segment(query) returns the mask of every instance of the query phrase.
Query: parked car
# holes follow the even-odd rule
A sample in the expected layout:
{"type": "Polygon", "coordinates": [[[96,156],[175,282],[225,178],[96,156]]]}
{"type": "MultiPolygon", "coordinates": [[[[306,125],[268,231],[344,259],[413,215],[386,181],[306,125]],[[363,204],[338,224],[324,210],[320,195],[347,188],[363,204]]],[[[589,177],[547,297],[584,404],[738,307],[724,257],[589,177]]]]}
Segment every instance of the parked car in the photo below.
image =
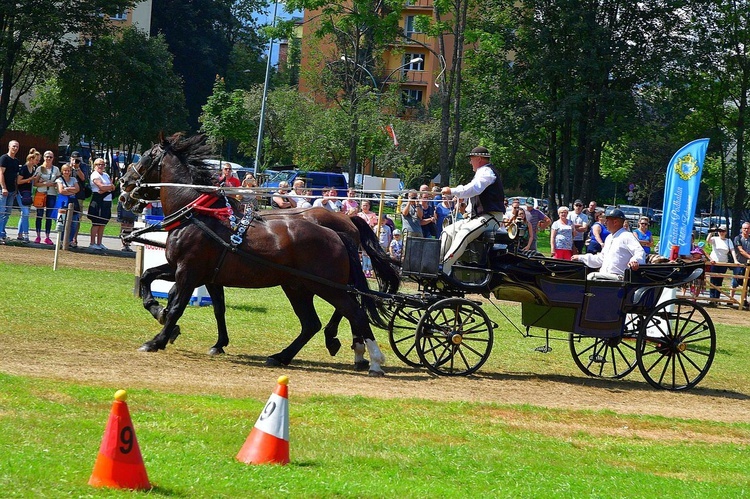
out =
{"type": "Polygon", "coordinates": [[[730,227],[731,223],[727,221],[726,217],[718,216],[711,216],[703,218],[697,217],[694,220],[693,231],[699,236],[703,238],[707,237],[707,235],[720,225],[724,225],[729,227],[729,236],[733,234],[730,227]]]}
{"type": "Polygon", "coordinates": [[[278,188],[280,181],[287,181],[291,187],[295,180],[300,179],[304,180],[306,188],[311,190],[311,195],[316,196],[321,196],[323,187],[331,187],[336,188],[340,195],[345,195],[348,187],[346,176],[341,173],[327,172],[291,170],[284,170],[271,177],[261,185],[265,188],[278,188]]]}
{"type": "Polygon", "coordinates": [[[646,216],[651,222],[655,214],[655,210],[651,208],[647,207],[643,207],[631,205],[619,205],[616,207],[623,211],[625,215],[627,220],[630,222],[631,228],[635,228],[640,218],[646,216]]]}

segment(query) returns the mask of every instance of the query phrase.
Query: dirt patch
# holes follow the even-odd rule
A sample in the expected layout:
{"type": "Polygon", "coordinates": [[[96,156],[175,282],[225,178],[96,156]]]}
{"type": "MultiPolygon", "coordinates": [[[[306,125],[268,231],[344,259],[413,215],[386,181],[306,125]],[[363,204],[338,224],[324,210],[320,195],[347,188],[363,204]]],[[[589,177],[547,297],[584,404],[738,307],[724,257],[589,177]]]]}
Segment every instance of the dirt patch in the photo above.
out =
{"type": "MultiPolygon", "coordinates": [[[[433,376],[422,370],[411,369],[392,361],[386,378],[373,378],[351,370],[348,356],[340,356],[333,360],[320,362],[301,361],[282,369],[264,367],[265,356],[256,355],[227,355],[212,359],[202,351],[191,351],[177,344],[170,346],[168,351],[154,354],[134,353],[131,345],[101,348],[91,345],[84,352],[69,346],[29,340],[23,343],[0,342],[1,371],[11,374],[122,387],[155,389],[181,393],[210,393],[238,397],[265,397],[277,376],[287,374],[292,380],[293,393],[298,396],[326,394],[351,396],[358,395],[385,398],[417,398],[441,401],[475,401],[505,404],[525,404],[553,408],[584,410],[608,410],[625,414],[647,414],[671,417],[732,422],[745,421],[750,413],[750,395],[697,387],[686,394],[653,390],[645,382],[623,380],[611,381],[592,378],[505,372],[481,372],[471,377],[450,378],[433,376]]],[[[51,265],[54,252],[27,248],[0,247],[0,262],[51,265]]],[[[84,259],[72,252],[62,252],[59,264],[66,267],[91,268],[91,258],[104,259],[109,268],[133,272],[134,259],[91,255],[84,259]]],[[[715,323],[745,324],[750,316],[748,312],[719,308],[710,311],[715,323]]],[[[627,431],[622,429],[602,429],[603,433],[627,431]]]]}

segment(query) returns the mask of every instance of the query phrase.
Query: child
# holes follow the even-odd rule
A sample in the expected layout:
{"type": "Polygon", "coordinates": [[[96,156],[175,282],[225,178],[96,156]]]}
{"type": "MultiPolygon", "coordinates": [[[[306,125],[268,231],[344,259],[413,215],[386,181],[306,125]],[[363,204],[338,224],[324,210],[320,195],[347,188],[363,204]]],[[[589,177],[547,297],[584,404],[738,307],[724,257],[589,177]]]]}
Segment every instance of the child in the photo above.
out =
{"type": "Polygon", "coordinates": [[[397,228],[393,233],[393,239],[390,244],[389,249],[389,253],[392,258],[400,262],[401,258],[403,244],[401,238],[401,231],[397,228]]]}

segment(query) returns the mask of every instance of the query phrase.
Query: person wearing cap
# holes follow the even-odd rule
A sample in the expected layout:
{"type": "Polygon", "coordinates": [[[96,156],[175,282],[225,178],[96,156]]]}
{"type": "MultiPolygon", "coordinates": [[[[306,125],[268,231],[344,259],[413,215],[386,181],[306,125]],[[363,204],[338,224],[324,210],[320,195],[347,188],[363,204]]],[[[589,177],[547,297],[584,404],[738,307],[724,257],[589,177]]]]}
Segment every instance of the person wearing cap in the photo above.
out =
{"type": "Polygon", "coordinates": [[[401,261],[401,257],[403,245],[401,238],[401,232],[398,228],[393,231],[393,238],[390,244],[389,249],[389,253],[392,258],[398,261],[401,261]]]}
{"type": "MultiPolygon", "coordinates": [[[[712,274],[724,274],[729,267],[716,265],[716,263],[729,263],[729,254],[731,253],[736,262],[738,257],[735,247],[731,239],[727,237],[727,226],[722,224],[718,226],[713,234],[707,238],[706,242],[711,245],[712,250],[709,256],[712,265],[708,271],[712,274]]],[[[720,275],[710,276],[711,286],[709,290],[709,297],[716,300],[720,299],[721,295],[720,289],[723,283],[724,277],[720,275]]],[[[707,306],[715,306],[718,304],[714,301],[710,301],[707,306]]]]}
{"type": "Polygon", "coordinates": [[[450,275],[452,265],[460,258],[468,244],[482,234],[485,230],[503,227],[503,216],[505,212],[504,197],[504,190],[499,173],[490,162],[490,151],[483,147],[475,147],[469,154],[470,162],[475,173],[474,177],[468,184],[455,187],[444,187],[440,193],[444,196],[455,196],[459,198],[469,198],[471,205],[469,217],[450,225],[443,230],[441,237],[441,253],[443,257],[443,271],[446,275],[450,275]]]}
{"type": "Polygon", "coordinates": [[[593,269],[598,267],[599,271],[590,273],[587,279],[596,280],[622,280],[626,269],[637,270],[645,260],[645,252],[638,241],[624,226],[626,218],[621,209],[614,209],[606,214],[606,226],[611,235],[605,239],[602,251],[596,254],[573,255],[572,260],[582,262],[593,269]]]}
{"type": "MultiPolygon", "coordinates": [[[[78,200],[78,204],[81,208],[83,206],[83,202],[91,193],[91,191],[87,192],[86,193],[88,180],[90,177],[91,170],[89,165],[83,161],[81,153],[77,151],[72,151],[70,159],[70,164],[73,169],[72,176],[76,178],[76,182],[79,184],[79,189],[75,196],[78,200]]],[[[71,240],[74,247],[78,245],[77,237],[80,227],[80,223],[75,219],[71,230],[73,239],[71,240]]]]}
{"type": "Polygon", "coordinates": [[[538,230],[551,226],[552,222],[551,219],[540,210],[534,207],[534,199],[530,197],[525,200],[526,219],[531,227],[532,231],[529,235],[529,242],[528,246],[531,251],[537,251],[538,230]]]}
{"type": "Polygon", "coordinates": [[[576,253],[582,254],[585,246],[585,242],[584,237],[590,226],[590,221],[587,215],[583,214],[583,204],[580,199],[576,199],[573,204],[573,211],[569,217],[572,222],[574,227],[573,238],[573,243],[576,253]]]}

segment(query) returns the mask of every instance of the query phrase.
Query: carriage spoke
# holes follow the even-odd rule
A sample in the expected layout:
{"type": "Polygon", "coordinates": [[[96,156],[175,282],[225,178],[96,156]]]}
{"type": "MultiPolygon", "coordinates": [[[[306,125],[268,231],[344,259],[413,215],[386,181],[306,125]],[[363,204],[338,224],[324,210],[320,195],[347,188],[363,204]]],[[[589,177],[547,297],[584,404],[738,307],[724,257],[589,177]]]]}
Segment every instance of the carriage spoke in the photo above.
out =
{"type": "Polygon", "coordinates": [[[651,312],[647,321],[650,327],[641,331],[636,347],[639,367],[645,379],[654,387],[675,390],[685,389],[695,386],[706,374],[711,365],[715,352],[715,331],[712,323],[702,307],[681,299],[660,303],[657,308],[651,312]],[[653,334],[654,327],[663,333],[666,329],[669,333],[662,338],[654,339],[653,334]]]}
{"type": "Polygon", "coordinates": [[[417,328],[416,337],[416,350],[424,365],[434,373],[446,375],[465,375],[476,371],[487,359],[493,343],[491,323],[481,308],[473,302],[460,298],[447,298],[428,307],[417,328]]]}

